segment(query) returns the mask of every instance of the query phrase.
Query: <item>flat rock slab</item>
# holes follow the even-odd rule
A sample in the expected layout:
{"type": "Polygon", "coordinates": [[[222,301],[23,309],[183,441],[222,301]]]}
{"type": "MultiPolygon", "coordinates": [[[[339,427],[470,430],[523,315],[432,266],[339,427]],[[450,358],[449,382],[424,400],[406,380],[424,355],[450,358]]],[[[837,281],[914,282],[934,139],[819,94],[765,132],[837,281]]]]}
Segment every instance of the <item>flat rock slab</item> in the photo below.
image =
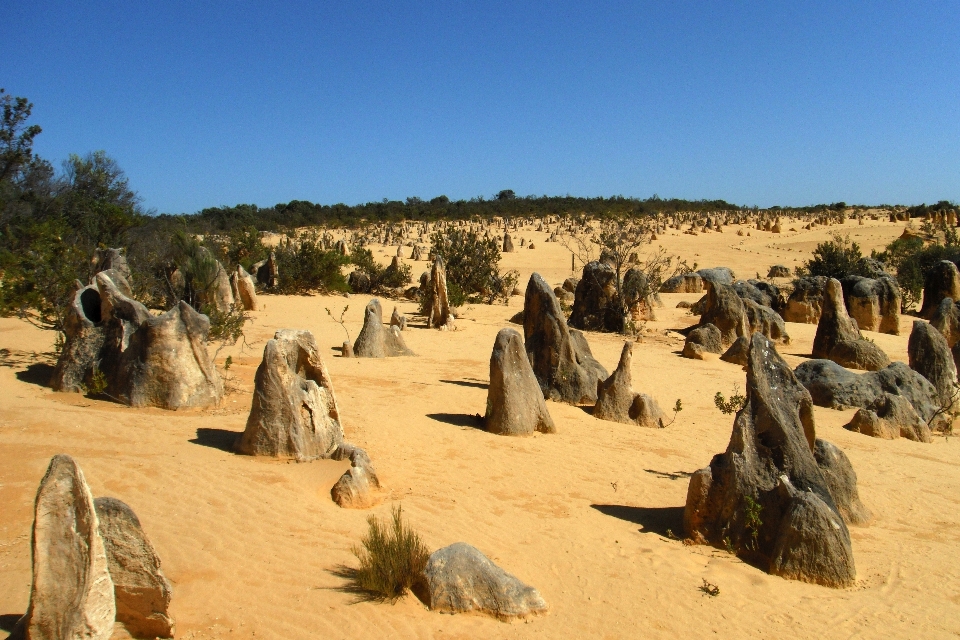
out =
{"type": "Polygon", "coordinates": [[[428,605],[432,610],[449,613],[477,613],[490,615],[502,620],[513,620],[546,613],[549,607],[537,590],[525,584],[493,563],[475,547],[461,542],[440,549],[431,554],[424,571],[427,587],[428,605]]]}

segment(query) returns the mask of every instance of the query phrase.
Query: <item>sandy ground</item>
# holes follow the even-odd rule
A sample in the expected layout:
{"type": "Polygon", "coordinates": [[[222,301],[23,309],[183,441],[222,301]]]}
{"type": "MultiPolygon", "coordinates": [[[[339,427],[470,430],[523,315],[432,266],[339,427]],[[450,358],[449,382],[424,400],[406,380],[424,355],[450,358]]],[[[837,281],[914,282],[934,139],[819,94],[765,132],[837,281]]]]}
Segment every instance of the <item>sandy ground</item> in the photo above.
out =
{"type": "MultiPolygon", "coordinates": [[[[232,356],[230,392],[220,409],[200,412],[137,410],[76,395],[53,393],[47,386],[53,336],[12,318],[0,321],[0,627],[8,629],[27,606],[31,574],[29,545],[34,494],[51,455],[65,451],[78,460],[95,495],[113,495],[134,507],[161,558],[174,590],[172,606],[180,638],[673,638],[700,637],[746,638],[944,638],[960,636],[960,440],[936,437],[933,444],[877,440],[841,429],[853,412],[816,408],[818,435],[842,447],[856,468],[862,500],[876,515],[871,526],[851,529],[859,580],[854,588],[837,590],[772,577],[721,550],[678,542],[689,475],[727,446],[733,420],[713,407],[712,395],[745,385],[742,368],[716,359],[695,362],[678,357],[682,339],[670,331],[697,321],[675,303],[699,296],[672,293],[633,356],[634,387],[655,396],[665,409],[681,398],[683,410],[666,430],[648,429],[597,420],[581,408],[548,402],[559,433],[514,439],[475,429],[472,415],[484,412],[490,352],[497,332],[523,304],[468,307],[456,333],[425,330],[415,317],[404,338],[419,357],[378,360],[341,359],[336,350],[345,334],[324,312],[349,306],[347,329],[356,338],[367,297],[264,297],[243,345],[222,350],[216,361],[232,356]],[[265,341],[281,327],[309,329],[317,336],[335,383],[348,440],[368,449],[391,498],[371,511],[340,510],[328,493],[346,462],[284,463],[234,455],[229,447],[246,422],[254,374],[265,341]],[[412,595],[392,605],[356,601],[333,571],[354,561],[350,550],[364,532],[369,514],[388,515],[392,504],[402,504],[405,516],[432,550],[462,540],[474,545],[507,570],[540,590],[552,609],[547,617],[510,624],[483,617],[431,613],[412,595]],[[720,587],[716,598],[699,591],[704,579],[720,587]]],[[[725,232],[691,236],[668,232],[658,243],[703,267],[724,265],[749,278],[777,263],[795,266],[834,228],[739,237],[728,227],[725,232]]],[[[504,255],[503,265],[521,271],[521,286],[535,269],[554,285],[569,275],[570,253],[526,229],[514,236],[534,239],[537,248],[504,255]]],[[[903,224],[870,222],[845,226],[866,253],[900,234],[903,224]]],[[[794,342],[780,350],[792,366],[810,353],[816,326],[787,324],[794,342]]],[[[593,354],[611,371],[616,365],[623,339],[590,332],[593,354]]],[[[901,336],[870,334],[893,359],[904,360],[912,318],[904,317],[901,336]]],[[[399,303],[400,310],[412,315],[413,303],[399,303]]],[[[427,263],[414,264],[415,279],[427,263]]]]}

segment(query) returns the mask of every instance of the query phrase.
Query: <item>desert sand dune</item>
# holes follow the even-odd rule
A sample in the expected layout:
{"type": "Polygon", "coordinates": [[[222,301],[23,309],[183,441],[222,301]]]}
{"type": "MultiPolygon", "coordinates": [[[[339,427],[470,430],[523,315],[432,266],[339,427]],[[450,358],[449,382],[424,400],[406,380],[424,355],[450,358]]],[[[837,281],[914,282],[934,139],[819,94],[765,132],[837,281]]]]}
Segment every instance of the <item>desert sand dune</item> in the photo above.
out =
{"type": "MultiPolygon", "coordinates": [[[[838,590],[774,577],[721,550],[680,542],[688,477],[728,445],[733,419],[715,408],[713,394],[744,387],[744,370],[714,356],[700,362],[679,357],[684,339],[674,331],[697,322],[678,301],[695,302],[701,294],[662,294],[664,305],[633,352],[633,388],[655,397],[668,414],[678,398],[684,407],[672,425],[660,430],[597,420],[580,407],[547,402],[558,433],[510,439],[480,430],[473,415],[484,413],[490,353],[497,333],[523,305],[522,295],[506,305],[469,305],[453,331],[426,330],[413,302],[396,303],[412,322],[403,339],[417,357],[354,360],[338,357],[345,335],[324,311],[349,305],[347,328],[355,340],[369,296],[260,297],[261,310],[253,312],[244,344],[222,349],[215,358],[219,366],[231,355],[227,395],[219,409],[180,411],[138,409],[48,389],[53,335],[15,319],[0,319],[0,621],[6,630],[27,607],[31,580],[30,536],[35,490],[53,454],[68,453],[80,463],[94,496],[114,495],[135,509],[173,587],[172,611],[179,638],[685,638],[958,637],[960,623],[960,440],[935,437],[933,444],[871,438],[842,429],[854,412],[815,408],[817,433],[846,451],[858,475],[860,496],[876,518],[868,527],[851,527],[857,570],[856,587],[838,590]],[[350,463],[327,460],[298,464],[234,455],[233,440],[243,431],[264,343],[281,327],[311,330],[335,383],[346,439],[368,451],[389,497],[373,510],[340,509],[328,492],[350,463]],[[512,625],[481,616],[449,616],[428,611],[412,594],[393,605],[364,602],[345,592],[336,567],[355,563],[351,549],[365,532],[368,514],[387,516],[393,503],[402,503],[405,517],[432,550],[463,540],[475,546],[497,564],[539,590],[551,608],[548,615],[512,625]],[[704,580],[720,587],[716,598],[699,590],[704,580]]],[[[836,226],[790,233],[802,225],[786,220],[780,235],[745,227],[691,236],[670,229],[655,242],[701,267],[730,266],[740,278],[764,276],[772,264],[800,265],[836,226]]],[[[519,269],[521,288],[535,270],[553,287],[571,274],[569,251],[529,228],[512,233],[518,250],[503,256],[502,267],[519,269]],[[533,250],[518,247],[520,237],[536,242],[533,250]]],[[[904,224],[868,220],[843,227],[865,252],[881,248],[901,233],[904,224]]],[[[791,367],[809,357],[816,326],[787,323],[792,343],[778,348],[791,367]]],[[[611,372],[618,362],[624,339],[611,334],[587,333],[594,356],[611,372]]],[[[905,361],[912,316],[902,316],[900,336],[867,333],[894,360],[905,361]]],[[[396,246],[374,249],[374,255],[388,263],[396,246]]],[[[414,280],[430,263],[414,262],[414,280]]]]}

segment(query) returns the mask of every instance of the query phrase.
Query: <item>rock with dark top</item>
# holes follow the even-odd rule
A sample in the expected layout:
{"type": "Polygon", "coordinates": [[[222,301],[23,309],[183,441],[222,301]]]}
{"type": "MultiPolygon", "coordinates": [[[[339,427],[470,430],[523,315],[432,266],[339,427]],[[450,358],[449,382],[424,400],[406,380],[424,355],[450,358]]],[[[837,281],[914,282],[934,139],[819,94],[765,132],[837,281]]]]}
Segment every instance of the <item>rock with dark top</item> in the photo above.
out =
{"type": "Polygon", "coordinates": [[[508,233],[504,233],[503,246],[502,252],[505,253],[514,252],[514,245],[511,237],[508,233]]]}
{"type": "Polygon", "coordinates": [[[774,284],[752,279],[748,280],[738,280],[732,285],[734,290],[744,301],[751,300],[761,306],[769,307],[779,314],[783,311],[785,303],[784,297],[779,288],[774,284]]]}
{"type": "Polygon", "coordinates": [[[116,613],[114,590],[103,540],[98,530],[98,520],[91,492],[77,463],[68,455],[53,456],[36,494],[31,549],[33,578],[28,609],[13,629],[10,638],[21,640],[56,640],[71,639],[108,640],[112,635],[116,613]]]}
{"type": "Polygon", "coordinates": [[[939,405],[947,409],[952,409],[955,403],[958,390],[957,370],[952,354],[945,337],[928,322],[918,320],[913,323],[913,328],[909,337],[907,351],[908,349],[909,366],[930,381],[936,389],[939,405]]]}
{"type": "Polygon", "coordinates": [[[859,409],[848,424],[843,427],[851,431],[882,439],[894,439],[901,437],[914,441],[927,443],[931,442],[931,432],[925,421],[918,414],[908,399],[903,396],[884,393],[865,408],[859,409]]]}
{"type": "Polygon", "coordinates": [[[750,336],[750,327],[743,302],[732,287],[715,281],[705,280],[707,284],[707,300],[706,307],[700,318],[700,324],[712,324],[719,329],[723,345],[731,345],[739,336],[750,336]]]}
{"type": "Polygon", "coordinates": [[[763,306],[750,299],[744,299],[743,303],[751,333],[756,332],[762,333],[772,341],[777,343],[790,344],[790,338],[786,331],[785,325],[781,316],[769,306],[763,306]]]}
{"type": "Polygon", "coordinates": [[[769,267],[767,278],[785,278],[790,277],[791,273],[790,269],[784,265],[780,264],[769,267]]]}
{"type": "Polygon", "coordinates": [[[660,292],[665,293],[700,293],[703,289],[703,281],[699,274],[695,273],[689,273],[687,274],[677,275],[667,279],[661,286],[660,292]]]}
{"type": "Polygon", "coordinates": [[[924,284],[922,305],[919,314],[923,318],[928,319],[932,318],[944,297],[954,300],[960,300],[960,273],[954,263],[948,260],[942,260],[927,273],[924,284]]]}
{"type": "Polygon", "coordinates": [[[570,277],[564,280],[562,285],[562,289],[571,293],[576,293],[576,288],[579,283],[579,279],[570,277]]]}
{"type": "Polygon", "coordinates": [[[383,490],[376,472],[366,451],[349,443],[344,442],[337,447],[330,457],[335,460],[349,460],[351,464],[350,468],[343,474],[331,490],[331,497],[341,508],[365,509],[375,506],[383,500],[383,490]]]}
{"type": "Polygon", "coordinates": [[[720,357],[721,360],[743,366],[747,365],[747,359],[749,351],[750,340],[745,336],[740,336],[720,357]]]}
{"type": "Polygon", "coordinates": [[[820,359],[803,362],[795,370],[796,377],[809,390],[816,405],[835,409],[856,408],[871,409],[876,401],[885,394],[904,397],[913,407],[922,420],[935,429],[944,428],[946,420],[943,416],[938,416],[937,390],[927,379],[901,362],[893,362],[882,370],[860,374],[852,372],[829,360],[820,359]]]}
{"type": "Polygon", "coordinates": [[[616,285],[616,273],[610,265],[596,260],[584,265],[582,276],[576,287],[575,297],[569,323],[571,327],[586,330],[615,332],[619,333],[623,331],[626,319],[616,285]]]}
{"type": "MultiPolygon", "coordinates": [[[[850,586],[856,577],[848,531],[828,482],[815,456],[816,438],[812,398],[764,335],[751,335],[747,366],[746,403],[735,419],[731,439],[725,453],[715,455],[709,466],[692,474],[683,518],[687,535],[693,542],[727,546],[768,565],[772,574],[834,587],[850,586]],[[751,524],[751,504],[757,504],[759,518],[751,524]]],[[[844,496],[851,496],[855,490],[844,484],[844,496]]]]}
{"type": "Polygon", "coordinates": [[[424,570],[427,604],[431,610],[449,613],[477,613],[489,615],[505,621],[545,614],[548,610],[548,605],[537,590],[525,584],[493,563],[475,547],[461,542],[439,549],[431,554],[424,570]]]}
{"type": "Polygon", "coordinates": [[[877,371],[889,365],[890,361],[885,352],[873,342],[863,339],[852,341],[835,344],[829,355],[830,359],[845,367],[868,371],[877,371]]]}
{"type": "Polygon", "coordinates": [[[831,351],[835,345],[841,342],[854,341],[861,338],[856,324],[848,315],[842,297],[842,287],[838,280],[831,278],[825,283],[822,295],[822,309],[813,344],[812,354],[814,358],[829,358],[831,351]]]}
{"type": "Polygon", "coordinates": [[[171,638],[174,634],[174,623],[168,612],[172,593],[171,586],[161,570],[160,560],[145,533],[136,515],[128,505],[116,498],[102,497],[94,500],[99,523],[99,531],[104,543],[110,576],[113,582],[116,607],[116,620],[123,624],[129,634],[136,638],[171,638]]]}
{"type": "Polygon", "coordinates": [[[434,328],[446,330],[455,328],[449,302],[446,278],[445,266],[442,258],[437,257],[432,266],[429,278],[425,285],[425,294],[422,312],[426,318],[428,328],[434,328]]]}
{"type": "Polygon", "coordinates": [[[631,362],[634,342],[628,340],[624,344],[617,369],[604,381],[599,383],[597,402],[593,411],[594,417],[605,420],[648,427],[663,427],[666,416],[655,400],[647,394],[635,392],[632,387],[632,379],[631,362]]]}
{"type": "Polygon", "coordinates": [[[721,334],[718,328],[712,324],[708,323],[698,326],[690,331],[686,337],[684,347],[681,353],[683,357],[703,360],[703,353],[721,353],[723,349],[721,334]]]}
{"type": "Polygon", "coordinates": [[[930,318],[930,324],[942,334],[946,340],[948,345],[952,349],[960,340],[960,306],[950,298],[944,298],[930,318]]]}
{"type": "Polygon", "coordinates": [[[315,339],[309,331],[288,330],[279,330],[265,347],[262,361],[256,372],[253,399],[245,430],[236,443],[237,452],[244,454],[305,461],[328,457],[343,442],[343,430],[331,378],[321,357],[315,339]]]}
{"type": "Polygon", "coordinates": [[[901,296],[897,280],[891,276],[884,275],[876,279],[849,274],[840,280],[842,286],[845,304],[850,316],[856,320],[859,330],[875,331],[888,334],[899,335],[901,296]]]}
{"type": "Polygon", "coordinates": [[[369,293],[371,290],[371,281],[369,276],[365,272],[358,270],[353,270],[348,277],[348,284],[352,293],[369,293]]]}
{"type": "Polygon", "coordinates": [[[731,287],[736,279],[734,272],[729,268],[725,267],[704,268],[696,272],[705,282],[711,282],[721,284],[731,287]]]}
{"type": "Polygon", "coordinates": [[[827,278],[823,276],[812,276],[802,278],[796,281],[793,291],[787,300],[782,315],[785,321],[800,323],[815,324],[819,322],[822,308],[823,296],[823,291],[827,278]]]}
{"type": "Polygon", "coordinates": [[[263,260],[252,265],[251,269],[251,273],[255,276],[258,283],[267,288],[272,288],[277,286],[279,275],[278,265],[277,265],[275,253],[271,252],[267,259],[263,260]]]}
{"type": "Polygon", "coordinates": [[[569,328],[556,297],[540,275],[532,273],[525,292],[523,319],[525,348],[533,370],[544,396],[550,399],[575,404],[596,402],[597,382],[607,377],[608,373],[593,357],[585,337],[579,331],[569,328]]]}
{"type": "Polygon", "coordinates": [[[856,474],[848,457],[840,448],[829,442],[818,438],[815,442],[814,455],[817,463],[824,477],[831,495],[834,499],[839,513],[846,523],[855,526],[864,526],[872,520],[872,514],[861,501],[858,491],[856,474]]]}
{"type": "Polygon", "coordinates": [[[382,318],[382,308],[378,299],[374,298],[367,305],[364,312],[364,324],[354,344],[354,356],[359,357],[380,358],[385,357],[408,356],[415,355],[407,347],[398,328],[393,326],[384,326],[382,318]]]}
{"type": "Polygon", "coordinates": [[[544,402],[544,395],[530,365],[520,334],[515,329],[503,328],[497,335],[490,360],[490,383],[488,389],[484,426],[490,433],[519,436],[530,435],[535,432],[556,433],[556,428],[544,402]]]}

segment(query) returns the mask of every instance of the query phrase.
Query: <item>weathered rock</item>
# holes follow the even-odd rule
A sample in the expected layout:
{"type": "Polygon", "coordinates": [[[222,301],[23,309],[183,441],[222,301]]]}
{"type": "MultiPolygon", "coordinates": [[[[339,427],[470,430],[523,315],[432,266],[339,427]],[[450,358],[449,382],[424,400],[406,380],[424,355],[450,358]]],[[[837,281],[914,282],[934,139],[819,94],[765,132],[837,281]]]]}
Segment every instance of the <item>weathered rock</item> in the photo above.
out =
{"type": "Polygon", "coordinates": [[[937,309],[930,318],[930,324],[942,334],[946,340],[948,345],[952,349],[960,340],[960,305],[956,304],[952,298],[944,298],[941,302],[937,309]]]}
{"type": "Polygon", "coordinates": [[[740,336],[720,357],[721,360],[744,366],[747,364],[747,359],[749,351],[750,340],[745,336],[740,336]]]}
{"type": "Polygon", "coordinates": [[[748,280],[738,280],[732,286],[737,295],[745,301],[750,300],[761,306],[771,307],[778,314],[782,312],[785,305],[785,301],[779,287],[773,284],[753,279],[748,280]]]}
{"type": "MultiPolygon", "coordinates": [[[[215,261],[217,270],[215,280],[212,286],[204,290],[197,291],[197,295],[202,305],[208,305],[221,312],[229,311],[234,305],[234,298],[229,275],[219,261],[215,261]]],[[[202,247],[200,249],[209,255],[209,251],[202,247]]]]}
{"type": "Polygon", "coordinates": [[[851,431],[878,438],[891,439],[902,437],[915,441],[929,443],[931,439],[931,432],[925,421],[919,415],[906,397],[884,393],[871,403],[868,408],[861,408],[844,428],[851,431]]]}
{"type": "Polygon", "coordinates": [[[593,357],[583,333],[569,328],[556,297],[539,274],[532,273],[525,294],[523,319],[525,348],[535,376],[545,397],[574,404],[596,402],[597,380],[605,379],[609,374],[593,357]]]}
{"type": "Polygon", "coordinates": [[[700,324],[712,324],[719,329],[723,345],[732,344],[739,336],[750,336],[750,327],[743,302],[732,287],[718,282],[705,279],[707,283],[707,303],[700,319],[700,324]]]}
{"type": "Polygon", "coordinates": [[[390,325],[398,327],[402,331],[406,330],[407,325],[407,320],[405,315],[399,313],[398,307],[395,307],[393,311],[391,316],[390,325]]]}
{"type": "Polygon", "coordinates": [[[562,289],[571,293],[575,293],[577,286],[579,282],[579,279],[570,277],[564,280],[562,285],[562,289]]]}
{"type": "Polygon", "coordinates": [[[770,278],[781,278],[790,277],[791,273],[790,269],[784,265],[778,264],[770,267],[767,277],[770,278]]]}
{"type": "Polygon", "coordinates": [[[423,251],[420,244],[415,244],[412,250],[411,259],[413,261],[418,261],[423,260],[423,251]]]}
{"type": "Polygon", "coordinates": [[[787,300],[782,316],[788,322],[815,324],[819,322],[823,301],[823,292],[827,279],[823,276],[813,276],[799,279],[796,283],[793,291],[787,300]]]}
{"type": "Polygon", "coordinates": [[[514,252],[514,246],[511,237],[508,233],[504,233],[503,246],[502,252],[505,253],[514,252]]]}
{"type": "Polygon", "coordinates": [[[569,321],[569,326],[583,330],[604,331],[619,333],[623,331],[626,319],[623,306],[616,288],[616,273],[610,265],[597,261],[592,261],[584,266],[582,277],[577,284],[572,312],[569,321]]]}
{"type": "Polygon", "coordinates": [[[847,312],[843,301],[841,283],[835,279],[829,278],[824,287],[822,297],[822,309],[813,344],[812,354],[813,358],[830,358],[831,351],[839,342],[851,342],[860,339],[860,335],[856,323],[852,321],[847,312]]]}
{"type": "Polygon", "coordinates": [[[98,521],[91,492],[77,463],[69,456],[61,454],[53,457],[41,482],[36,497],[31,549],[33,576],[28,611],[18,622],[10,637],[25,640],[56,640],[73,639],[106,640],[111,637],[116,613],[113,584],[110,575],[103,541],[98,531],[98,521]]]}
{"type": "Polygon", "coordinates": [[[105,336],[101,321],[101,302],[99,290],[94,286],[83,286],[78,280],[75,284],[75,292],[64,313],[64,332],[66,339],[52,376],[50,384],[54,391],[81,392],[85,390],[90,382],[89,378],[97,367],[105,336]]]}
{"type": "Polygon", "coordinates": [[[442,258],[437,257],[431,269],[429,280],[426,284],[426,295],[424,299],[422,313],[426,318],[428,328],[449,329],[454,329],[453,318],[449,304],[445,271],[445,267],[442,258]]]}
{"type": "Polygon", "coordinates": [[[331,490],[331,497],[341,508],[365,509],[379,504],[383,498],[383,490],[376,472],[368,455],[364,450],[348,443],[341,443],[330,457],[336,460],[350,459],[351,466],[341,477],[331,490]]]}
{"type": "Polygon", "coordinates": [[[716,267],[714,268],[700,269],[697,273],[705,282],[712,282],[728,286],[732,286],[736,279],[734,273],[730,268],[724,267],[716,267]]]}
{"type": "Polygon", "coordinates": [[[684,347],[681,353],[683,357],[703,360],[703,353],[721,353],[723,349],[720,331],[715,325],[709,323],[698,326],[690,331],[686,337],[684,347]]]}
{"type": "Polygon", "coordinates": [[[860,374],[849,371],[829,360],[804,361],[795,370],[796,376],[809,391],[815,405],[838,409],[853,407],[870,409],[875,401],[886,393],[906,398],[924,422],[934,421],[930,428],[943,428],[943,417],[934,418],[939,409],[936,388],[921,375],[901,362],[893,362],[882,370],[860,374]]]}
{"type": "Polygon", "coordinates": [[[925,279],[922,304],[919,315],[926,319],[932,318],[943,299],[950,298],[955,301],[960,299],[960,273],[954,263],[948,260],[943,260],[928,272],[925,279]]]}
{"type": "Polygon", "coordinates": [[[242,266],[238,265],[236,270],[230,277],[230,281],[234,296],[235,301],[242,305],[244,310],[258,310],[258,302],[256,292],[255,284],[251,275],[244,270],[242,266]]]}
{"type": "Polygon", "coordinates": [[[816,583],[835,588],[850,586],[856,578],[855,566],[849,532],[833,506],[821,496],[810,490],[796,490],[787,476],[781,476],[781,492],[785,497],[786,506],[772,555],[770,572],[784,578],[816,583]]]}
{"type": "Polygon", "coordinates": [[[270,288],[277,286],[279,274],[275,253],[271,252],[268,258],[252,265],[251,270],[252,274],[256,276],[257,282],[265,287],[270,288]]]}
{"type": "Polygon", "coordinates": [[[684,517],[687,535],[695,542],[726,546],[769,563],[771,572],[790,578],[832,586],[846,586],[854,581],[855,571],[848,533],[828,483],[815,458],[816,437],[812,398],[764,335],[756,333],[751,336],[747,367],[746,404],[736,417],[730,442],[725,453],[714,456],[709,467],[699,470],[691,477],[684,517]],[[748,498],[759,506],[759,521],[751,524],[747,516],[749,505],[748,498]]]}
{"type": "Polygon", "coordinates": [[[790,344],[790,338],[787,334],[785,325],[781,316],[768,306],[762,306],[751,299],[744,299],[743,304],[751,332],[760,332],[775,343],[790,344]]]}
{"type": "Polygon", "coordinates": [[[945,337],[930,324],[921,320],[914,322],[908,342],[908,350],[909,366],[930,381],[937,391],[937,399],[940,406],[947,408],[955,406],[958,389],[957,370],[952,354],[945,337]]]}
{"type": "Polygon", "coordinates": [[[889,365],[890,361],[888,356],[873,342],[863,339],[837,343],[830,352],[829,358],[841,365],[848,368],[870,371],[877,371],[889,365]]]}
{"type": "Polygon", "coordinates": [[[674,276],[668,279],[661,285],[660,292],[665,293],[700,293],[703,289],[703,281],[699,274],[695,273],[686,274],[674,276]]]}
{"type": "Polygon", "coordinates": [[[536,431],[544,433],[556,433],[556,428],[544,403],[544,395],[530,365],[520,334],[515,329],[503,328],[497,335],[490,361],[490,379],[484,423],[486,429],[492,433],[503,435],[529,435],[536,431]]]}
{"type": "Polygon", "coordinates": [[[371,290],[371,281],[369,276],[365,272],[358,270],[353,270],[348,277],[348,284],[352,293],[369,293],[371,290]]]}
{"type": "Polygon", "coordinates": [[[253,399],[245,430],[236,443],[236,450],[242,454],[274,457],[306,461],[330,456],[343,441],[343,431],[331,378],[321,357],[315,339],[309,331],[288,330],[279,330],[266,344],[262,361],[256,373],[253,399]]]}
{"type": "Polygon", "coordinates": [[[379,300],[375,298],[366,305],[364,325],[354,344],[354,353],[356,357],[365,357],[376,358],[415,355],[407,347],[398,328],[391,326],[384,326],[382,319],[382,310],[379,300]]]}
{"type": "Polygon", "coordinates": [[[525,584],[493,563],[475,547],[461,542],[439,549],[430,555],[424,573],[426,584],[426,601],[431,610],[449,613],[479,613],[493,616],[502,620],[518,619],[546,613],[549,607],[537,590],[525,584]]]}
{"type": "Polygon", "coordinates": [[[860,499],[857,486],[857,477],[849,459],[843,451],[832,443],[818,438],[815,442],[814,456],[827,484],[830,494],[834,499],[839,513],[847,524],[855,526],[864,526],[871,521],[872,515],[860,499]]]}
{"type": "Polygon", "coordinates": [[[132,636],[138,638],[169,638],[174,636],[174,623],[169,614],[172,591],[169,583],[161,570],[160,560],[142,528],[138,518],[130,507],[118,499],[102,496],[94,501],[99,523],[99,532],[104,544],[110,576],[113,583],[116,607],[116,620],[122,623],[132,636]]]}
{"type": "Polygon", "coordinates": [[[850,316],[855,320],[860,330],[876,331],[889,334],[899,335],[901,296],[897,280],[888,274],[876,279],[862,277],[855,275],[847,275],[841,281],[845,303],[850,316]]]}
{"type": "Polygon", "coordinates": [[[648,427],[663,427],[666,416],[656,401],[649,395],[635,392],[632,387],[632,373],[631,369],[633,342],[628,341],[624,344],[617,369],[604,381],[598,383],[597,402],[593,411],[594,417],[605,420],[648,427]]]}

